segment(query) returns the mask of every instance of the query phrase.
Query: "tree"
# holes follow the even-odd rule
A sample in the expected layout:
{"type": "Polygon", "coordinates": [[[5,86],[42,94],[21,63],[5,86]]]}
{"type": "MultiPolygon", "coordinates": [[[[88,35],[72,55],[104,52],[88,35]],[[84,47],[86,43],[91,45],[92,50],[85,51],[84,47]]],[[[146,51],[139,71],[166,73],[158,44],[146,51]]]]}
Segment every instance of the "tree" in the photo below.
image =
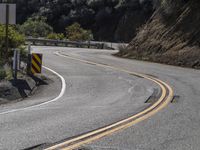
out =
{"type": "Polygon", "coordinates": [[[38,12],[43,5],[45,5],[45,3],[41,2],[45,0],[40,1],[42,0],[15,0],[17,8],[17,23],[21,24],[22,23],[27,20],[27,18],[31,17],[33,14],[38,12]]]}
{"type": "Polygon", "coordinates": [[[22,23],[29,17],[38,16],[42,16],[47,18],[46,22],[53,27],[54,31],[58,33],[65,32],[65,27],[77,22],[85,29],[92,30],[95,40],[115,41],[119,39],[114,37],[119,37],[124,41],[129,41],[135,36],[135,32],[138,27],[135,23],[138,24],[144,24],[152,14],[154,10],[153,4],[156,5],[155,2],[160,3],[163,1],[173,1],[174,4],[177,1],[187,1],[189,0],[176,0],[176,1],[170,0],[17,0],[16,2],[18,7],[17,12],[17,22],[22,23]],[[128,36],[121,36],[117,30],[121,28],[124,21],[125,23],[123,28],[126,28],[126,24],[132,26],[132,33],[128,28],[123,34],[128,36]],[[142,19],[136,19],[140,17],[142,19]]]}
{"type": "Polygon", "coordinates": [[[0,58],[1,62],[3,60],[5,61],[0,63],[3,64],[4,64],[10,60],[8,59],[12,56],[12,52],[11,49],[14,48],[18,48],[23,44],[25,43],[25,39],[23,35],[16,31],[15,27],[11,26],[9,26],[8,41],[9,39],[9,51],[7,52],[5,52],[5,27],[4,25],[0,25],[0,48],[1,54],[0,52],[1,56],[0,58]],[[5,54],[8,54],[6,57],[5,54]]]}
{"type": "Polygon", "coordinates": [[[24,24],[20,26],[20,32],[27,36],[38,37],[45,37],[49,34],[53,32],[53,28],[49,25],[46,22],[46,18],[42,17],[33,17],[35,18],[30,18],[25,22],[24,23],[24,24]]]}
{"type": "Polygon", "coordinates": [[[72,24],[72,25],[67,27],[66,30],[67,39],[71,40],[72,41],[81,41],[92,40],[93,38],[92,32],[89,30],[84,30],[81,26],[80,24],[76,23],[72,24]]]}
{"type": "Polygon", "coordinates": [[[55,32],[64,32],[66,26],[70,25],[72,23],[72,19],[68,16],[70,14],[72,7],[72,0],[53,0],[55,1],[50,0],[46,0],[45,4],[41,7],[39,12],[36,14],[39,16],[43,16],[47,18],[47,23],[53,27],[55,32]]]}

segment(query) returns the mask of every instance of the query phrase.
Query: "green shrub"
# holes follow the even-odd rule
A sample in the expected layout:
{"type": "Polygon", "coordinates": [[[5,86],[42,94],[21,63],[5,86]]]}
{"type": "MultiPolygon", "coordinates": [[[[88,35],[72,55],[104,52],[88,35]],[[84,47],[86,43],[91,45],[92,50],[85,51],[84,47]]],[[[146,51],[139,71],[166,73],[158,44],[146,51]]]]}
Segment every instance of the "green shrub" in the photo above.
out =
{"type": "Polygon", "coordinates": [[[59,40],[64,40],[65,38],[64,34],[62,33],[58,34],[57,35],[59,40]]]}
{"type": "Polygon", "coordinates": [[[5,63],[9,61],[9,58],[11,58],[13,54],[12,48],[18,48],[25,43],[25,37],[23,35],[16,31],[15,27],[13,26],[9,26],[8,40],[9,42],[9,50],[8,52],[5,52],[5,27],[4,25],[0,25],[0,55],[1,53],[0,61],[1,59],[3,63],[5,63]],[[6,53],[9,55],[5,56],[6,53]]]}
{"type": "Polygon", "coordinates": [[[34,38],[43,37],[47,37],[47,35],[53,32],[53,28],[49,25],[46,23],[46,19],[43,17],[33,17],[35,18],[30,18],[19,27],[20,32],[27,36],[36,37],[34,38]]]}
{"type": "Polygon", "coordinates": [[[93,38],[92,32],[90,30],[86,30],[82,28],[80,24],[76,23],[72,24],[72,25],[67,27],[66,30],[67,39],[69,39],[71,41],[81,41],[92,40],[93,38]]]}
{"type": "Polygon", "coordinates": [[[2,68],[4,67],[0,67],[0,80],[2,80],[6,78],[6,71],[2,68]]]}
{"type": "Polygon", "coordinates": [[[56,33],[51,33],[47,35],[47,39],[50,39],[57,40],[58,38],[56,33]]]}
{"type": "Polygon", "coordinates": [[[58,40],[64,40],[65,37],[63,33],[57,33],[59,34],[55,33],[51,33],[47,35],[47,39],[58,40]]]}

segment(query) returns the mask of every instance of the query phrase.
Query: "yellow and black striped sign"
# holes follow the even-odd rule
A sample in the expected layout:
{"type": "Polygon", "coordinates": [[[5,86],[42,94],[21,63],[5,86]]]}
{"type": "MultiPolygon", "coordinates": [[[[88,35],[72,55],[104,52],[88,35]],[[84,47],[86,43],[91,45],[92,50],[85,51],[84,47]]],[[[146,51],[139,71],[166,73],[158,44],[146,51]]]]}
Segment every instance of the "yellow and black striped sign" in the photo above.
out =
{"type": "Polygon", "coordinates": [[[32,74],[41,73],[42,67],[42,54],[34,53],[32,53],[31,64],[31,70],[32,74]]]}

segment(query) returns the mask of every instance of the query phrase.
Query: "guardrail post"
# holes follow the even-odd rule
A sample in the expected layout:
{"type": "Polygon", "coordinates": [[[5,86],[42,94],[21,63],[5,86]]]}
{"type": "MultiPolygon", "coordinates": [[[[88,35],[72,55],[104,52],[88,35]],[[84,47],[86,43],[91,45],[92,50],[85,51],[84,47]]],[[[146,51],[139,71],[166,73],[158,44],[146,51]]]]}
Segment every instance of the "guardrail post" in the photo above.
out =
{"type": "Polygon", "coordinates": [[[101,49],[104,49],[104,43],[101,44],[101,49]]]}
{"type": "Polygon", "coordinates": [[[57,42],[54,42],[54,45],[57,46],[58,46],[57,42]]]}
{"type": "Polygon", "coordinates": [[[88,41],[88,48],[90,48],[90,41],[88,41]]]}

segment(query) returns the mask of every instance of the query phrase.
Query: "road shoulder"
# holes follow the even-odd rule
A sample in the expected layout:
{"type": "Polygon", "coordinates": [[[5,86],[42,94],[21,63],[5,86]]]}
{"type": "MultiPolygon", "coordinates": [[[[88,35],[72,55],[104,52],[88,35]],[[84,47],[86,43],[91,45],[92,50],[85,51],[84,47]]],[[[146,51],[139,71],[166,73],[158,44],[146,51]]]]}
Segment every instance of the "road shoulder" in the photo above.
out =
{"type": "Polygon", "coordinates": [[[2,99],[2,102],[0,106],[1,112],[7,111],[12,109],[16,109],[23,108],[40,104],[48,101],[58,96],[61,90],[61,85],[62,85],[59,77],[52,72],[46,69],[43,69],[43,74],[38,77],[32,78],[34,79],[30,78],[30,77],[25,80],[18,80],[20,81],[24,83],[25,83],[26,86],[23,86],[22,84],[16,87],[16,86],[13,87],[12,92],[12,96],[9,97],[9,99],[2,99]],[[19,88],[22,87],[24,88],[19,88]]]}

